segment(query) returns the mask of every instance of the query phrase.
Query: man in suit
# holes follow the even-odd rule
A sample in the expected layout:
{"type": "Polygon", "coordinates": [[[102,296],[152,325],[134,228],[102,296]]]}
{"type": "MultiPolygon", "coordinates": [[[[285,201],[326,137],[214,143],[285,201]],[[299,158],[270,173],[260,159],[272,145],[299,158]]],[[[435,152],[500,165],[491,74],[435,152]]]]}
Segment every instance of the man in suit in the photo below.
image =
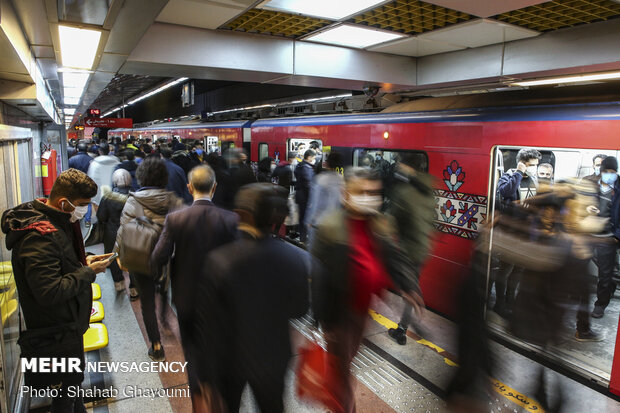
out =
{"type": "MultiPolygon", "coordinates": [[[[209,165],[200,165],[190,171],[188,188],[195,201],[190,207],[170,214],[166,217],[162,233],[151,257],[154,267],[161,267],[172,257],[171,275],[172,299],[176,307],[182,343],[186,357],[190,357],[187,347],[192,335],[192,321],[195,298],[195,286],[202,267],[204,257],[213,249],[236,239],[238,218],[235,213],[216,207],[211,201],[216,185],[215,173],[209,165]]],[[[191,391],[195,395],[197,388],[191,360],[188,359],[188,373],[191,391]]]]}

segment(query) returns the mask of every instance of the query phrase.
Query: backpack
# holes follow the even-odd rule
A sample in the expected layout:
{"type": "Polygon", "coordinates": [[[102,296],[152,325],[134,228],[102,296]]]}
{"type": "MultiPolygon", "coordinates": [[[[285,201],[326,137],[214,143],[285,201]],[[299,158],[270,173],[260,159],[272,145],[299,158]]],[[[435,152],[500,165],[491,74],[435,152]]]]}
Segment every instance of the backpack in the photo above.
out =
{"type": "Polygon", "coordinates": [[[142,207],[142,215],[134,218],[119,228],[121,242],[119,246],[119,258],[123,266],[131,272],[146,275],[152,275],[156,280],[159,276],[159,269],[151,267],[151,255],[163,230],[163,226],[154,222],[144,215],[144,210],[142,207]]]}

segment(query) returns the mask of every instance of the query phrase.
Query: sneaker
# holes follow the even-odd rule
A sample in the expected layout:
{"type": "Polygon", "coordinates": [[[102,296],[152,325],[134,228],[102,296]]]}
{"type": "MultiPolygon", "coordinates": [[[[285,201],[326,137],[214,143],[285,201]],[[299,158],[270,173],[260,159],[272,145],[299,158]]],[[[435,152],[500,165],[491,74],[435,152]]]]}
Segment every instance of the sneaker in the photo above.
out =
{"type": "Polygon", "coordinates": [[[125,290],[125,286],[124,281],[117,281],[119,282],[115,282],[114,284],[116,292],[120,292],[125,290]]]}
{"type": "Polygon", "coordinates": [[[390,328],[388,331],[389,336],[393,338],[400,345],[405,345],[407,340],[406,337],[406,330],[399,326],[398,328],[390,328]]]}
{"type": "Polygon", "coordinates": [[[165,354],[163,346],[162,346],[157,350],[154,349],[153,345],[149,348],[148,352],[148,356],[154,361],[157,362],[161,362],[165,361],[165,354]]]}
{"type": "Polygon", "coordinates": [[[130,288],[129,291],[130,300],[133,301],[137,300],[139,297],[139,296],[138,292],[136,288],[130,288]]]}
{"type": "Polygon", "coordinates": [[[588,330],[584,332],[576,331],[575,335],[575,339],[578,341],[583,342],[593,342],[602,341],[603,339],[602,335],[596,333],[591,330],[588,330]]]}
{"type": "Polygon", "coordinates": [[[605,308],[601,306],[595,306],[593,311],[590,315],[594,318],[601,318],[603,317],[605,308]]]}

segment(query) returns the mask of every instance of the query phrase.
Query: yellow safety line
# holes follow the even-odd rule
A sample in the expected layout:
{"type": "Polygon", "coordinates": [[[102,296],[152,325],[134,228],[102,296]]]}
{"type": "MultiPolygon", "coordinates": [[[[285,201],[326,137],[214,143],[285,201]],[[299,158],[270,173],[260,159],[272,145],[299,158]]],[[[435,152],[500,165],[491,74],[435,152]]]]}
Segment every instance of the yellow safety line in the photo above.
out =
{"type": "MultiPolygon", "coordinates": [[[[544,413],[544,410],[539,403],[532,399],[507,386],[498,380],[493,378],[490,378],[494,390],[501,395],[509,400],[530,411],[540,412],[544,413]]],[[[370,309],[369,314],[373,320],[388,329],[393,328],[397,328],[398,324],[384,316],[370,309]]],[[[417,343],[430,348],[439,353],[446,351],[430,341],[421,338],[420,340],[416,340],[417,343]]],[[[449,365],[454,367],[458,366],[458,364],[444,356],[444,362],[449,365]]]]}

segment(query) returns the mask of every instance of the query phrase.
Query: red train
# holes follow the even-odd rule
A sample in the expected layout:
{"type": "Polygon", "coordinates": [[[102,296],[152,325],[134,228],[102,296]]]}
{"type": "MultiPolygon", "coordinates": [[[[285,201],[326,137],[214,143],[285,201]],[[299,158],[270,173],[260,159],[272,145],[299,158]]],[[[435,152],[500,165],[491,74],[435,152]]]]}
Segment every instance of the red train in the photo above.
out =
{"type": "MultiPolygon", "coordinates": [[[[384,159],[393,162],[396,154],[402,151],[414,151],[427,158],[428,172],[435,177],[436,212],[436,234],[432,251],[421,275],[421,283],[426,304],[431,308],[450,317],[455,315],[455,298],[461,282],[467,274],[473,245],[481,226],[492,218],[496,181],[503,170],[516,166],[515,157],[519,147],[534,147],[541,151],[544,161],[553,164],[555,179],[589,175],[592,171],[592,157],[599,153],[617,156],[620,148],[620,103],[473,109],[408,113],[356,114],[267,119],[233,122],[180,124],[129,130],[110,130],[108,136],[180,137],[184,139],[203,139],[207,150],[224,149],[231,146],[250,148],[252,162],[267,156],[285,160],[287,152],[313,141],[319,142],[324,153],[337,150],[343,154],[350,164],[356,165],[378,150],[382,150],[384,159]]],[[[620,340],[616,341],[614,324],[614,337],[608,337],[601,346],[615,348],[613,360],[605,359],[602,347],[592,347],[587,350],[594,355],[584,360],[581,350],[570,349],[554,353],[554,359],[579,374],[609,386],[612,392],[620,395],[620,340]]]]}

